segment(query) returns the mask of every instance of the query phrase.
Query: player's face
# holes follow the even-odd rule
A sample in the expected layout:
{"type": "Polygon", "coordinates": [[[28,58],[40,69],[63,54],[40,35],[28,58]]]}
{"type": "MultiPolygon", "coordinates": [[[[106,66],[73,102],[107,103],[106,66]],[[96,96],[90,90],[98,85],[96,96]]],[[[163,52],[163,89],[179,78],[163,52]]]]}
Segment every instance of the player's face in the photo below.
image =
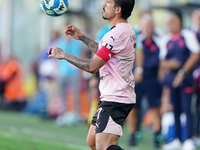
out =
{"type": "Polygon", "coordinates": [[[103,14],[103,19],[108,20],[109,20],[115,17],[116,13],[115,15],[115,11],[116,9],[114,0],[106,0],[103,5],[102,16],[103,14]]]}
{"type": "Polygon", "coordinates": [[[147,38],[151,38],[153,33],[154,27],[154,25],[152,21],[151,20],[147,20],[143,22],[142,27],[142,32],[145,36],[147,38]]]}
{"type": "Polygon", "coordinates": [[[181,28],[181,23],[178,17],[174,15],[170,15],[167,19],[167,25],[168,31],[172,34],[176,34],[176,33],[180,32],[181,28]]]}
{"type": "Polygon", "coordinates": [[[196,14],[193,14],[192,19],[193,23],[197,25],[199,28],[200,26],[200,8],[199,10],[194,13],[196,14]]]}

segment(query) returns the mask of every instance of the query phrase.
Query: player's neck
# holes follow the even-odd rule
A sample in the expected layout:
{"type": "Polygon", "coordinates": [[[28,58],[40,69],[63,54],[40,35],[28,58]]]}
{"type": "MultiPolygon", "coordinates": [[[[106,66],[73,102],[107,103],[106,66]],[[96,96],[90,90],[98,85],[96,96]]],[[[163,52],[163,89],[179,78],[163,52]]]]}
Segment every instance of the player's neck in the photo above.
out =
{"type": "Polygon", "coordinates": [[[121,18],[112,18],[114,19],[110,20],[111,27],[112,27],[119,23],[127,23],[127,20],[125,20],[121,18]]]}

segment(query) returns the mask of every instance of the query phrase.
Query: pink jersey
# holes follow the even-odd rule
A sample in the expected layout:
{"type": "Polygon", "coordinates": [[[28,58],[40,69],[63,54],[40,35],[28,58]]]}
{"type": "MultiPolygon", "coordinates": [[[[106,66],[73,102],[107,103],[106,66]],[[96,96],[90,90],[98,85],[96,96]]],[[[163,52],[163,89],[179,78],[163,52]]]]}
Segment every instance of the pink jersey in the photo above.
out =
{"type": "Polygon", "coordinates": [[[132,72],[132,70],[135,58],[135,52],[136,38],[134,30],[133,30],[131,25],[127,23],[119,23],[109,31],[102,39],[99,44],[99,50],[103,45],[107,48],[112,51],[113,55],[109,61],[101,68],[100,69],[100,83],[99,87],[101,95],[101,101],[108,101],[112,102],[125,103],[127,104],[136,102],[135,89],[134,91],[135,83],[134,78],[132,72]]]}

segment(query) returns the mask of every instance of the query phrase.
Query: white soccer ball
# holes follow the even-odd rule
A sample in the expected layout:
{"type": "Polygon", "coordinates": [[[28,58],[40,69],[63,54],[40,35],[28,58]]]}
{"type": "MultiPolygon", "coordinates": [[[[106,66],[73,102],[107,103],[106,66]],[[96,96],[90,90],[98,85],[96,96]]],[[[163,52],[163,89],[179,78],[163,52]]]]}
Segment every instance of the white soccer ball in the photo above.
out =
{"type": "Polygon", "coordinates": [[[52,16],[59,16],[65,13],[68,9],[68,0],[41,0],[40,3],[40,5],[42,9],[47,15],[52,16]]]}

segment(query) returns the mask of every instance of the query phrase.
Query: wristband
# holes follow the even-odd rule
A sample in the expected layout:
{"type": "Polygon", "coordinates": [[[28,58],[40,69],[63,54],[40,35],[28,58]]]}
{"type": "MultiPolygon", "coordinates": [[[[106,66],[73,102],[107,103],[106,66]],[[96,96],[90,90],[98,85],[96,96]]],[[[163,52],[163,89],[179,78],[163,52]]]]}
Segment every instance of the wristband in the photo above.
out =
{"type": "Polygon", "coordinates": [[[181,70],[178,70],[178,75],[183,76],[184,76],[184,72],[183,69],[179,69],[181,70]]]}
{"type": "Polygon", "coordinates": [[[141,67],[136,67],[134,72],[139,73],[143,73],[143,68],[141,67]]]}

